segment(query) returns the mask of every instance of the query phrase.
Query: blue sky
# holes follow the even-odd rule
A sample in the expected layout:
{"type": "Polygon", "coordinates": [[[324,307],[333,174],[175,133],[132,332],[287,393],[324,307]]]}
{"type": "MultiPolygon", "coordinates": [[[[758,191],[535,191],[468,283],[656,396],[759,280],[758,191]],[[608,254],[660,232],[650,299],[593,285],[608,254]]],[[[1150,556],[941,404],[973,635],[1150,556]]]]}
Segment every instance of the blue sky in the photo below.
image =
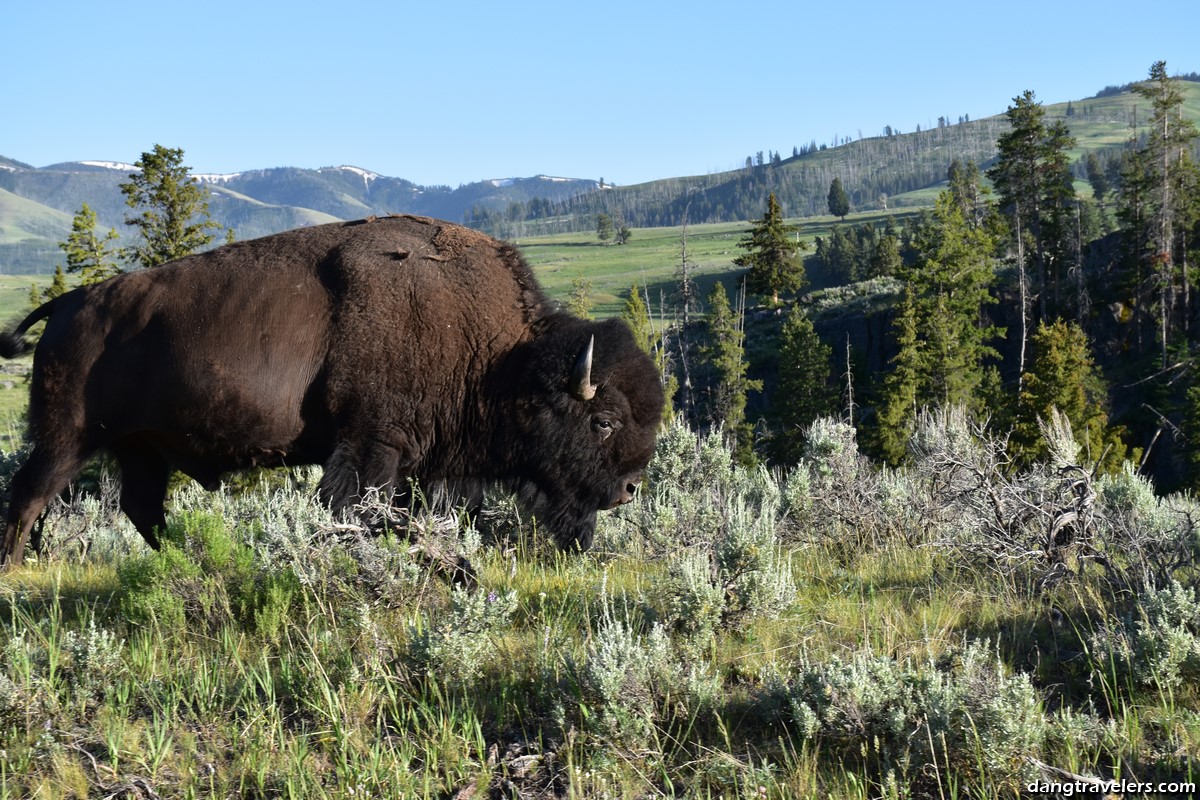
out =
{"type": "Polygon", "coordinates": [[[1166,60],[1171,73],[1200,71],[1200,1],[1168,0],[1132,5],[1154,16],[1130,23],[1127,2],[781,2],[727,3],[595,2],[349,2],[320,4],[214,0],[208,4],[56,2],[7,3],[0,35],[0,154],[41,167],[59,161],[97,159],[131,162],[154,144],[183,148],[192,171],[225,173],[265,167],[353,165],[424,184],[449,184],[538,174],[599,179],[621,184],[729,169],[759,150],[789,153],[796,144],[878,134],[887,124],[906,132],[947,117],[999,114],[1026,88],[1047,103],[1083,98],[1106,86],[1144,78],[1154,60],[1166,60]]]}

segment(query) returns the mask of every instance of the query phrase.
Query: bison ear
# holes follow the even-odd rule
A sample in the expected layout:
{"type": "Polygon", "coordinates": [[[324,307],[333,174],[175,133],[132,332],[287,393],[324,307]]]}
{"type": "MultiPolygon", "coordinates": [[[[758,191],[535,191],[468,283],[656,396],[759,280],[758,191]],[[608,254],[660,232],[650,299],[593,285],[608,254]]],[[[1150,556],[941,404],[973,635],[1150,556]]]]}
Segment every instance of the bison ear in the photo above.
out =
{"type": "Polygon", "coordinates": [[[596,394],[597,386],[591,382],[591,377],[594,343],[593,335],[586,346],[580,353],[575,361],[570,377],[570,390],[573,396],[580,400],[587,401],[592,399],[596,394]]]}

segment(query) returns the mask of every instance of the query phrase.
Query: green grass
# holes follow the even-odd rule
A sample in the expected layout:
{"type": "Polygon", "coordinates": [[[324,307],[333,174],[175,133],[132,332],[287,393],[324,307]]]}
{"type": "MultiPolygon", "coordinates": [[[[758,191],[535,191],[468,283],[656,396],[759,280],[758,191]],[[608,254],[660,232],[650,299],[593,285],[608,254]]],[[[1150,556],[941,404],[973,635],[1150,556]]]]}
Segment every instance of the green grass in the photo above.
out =
{"type": "MultiPolygon", "coordinates": [[[[659,314],[661,297],[670,314],[682,249],[683,229],[678,227],[636,229],[627,245],[602,244],[593,232],[522,238],[516,242],[548,293],[556,299],[565,300],[571,291],[573,280],[581,276],[592,282],[592,314],[598,318],[620,314],[631,283],[648,289],[654,316],[659,314]]],[[[717,223],[689,226],[687,233],[687,250],[701,298],[706,297],[716,281],[724,281],[731,296],[745,271],[732,262],[743,252],[737,244],[749,230],[749,223],[717,223]]],[[[899,212],[854,212],[843,221],[827,216],[787,220],[800,229],[800,239],[811,249],[816,236],[827,236],[834,225],[870,223],[882,225],[890,215],[898,220],[915,212],[907,209],[899,212]]]]}

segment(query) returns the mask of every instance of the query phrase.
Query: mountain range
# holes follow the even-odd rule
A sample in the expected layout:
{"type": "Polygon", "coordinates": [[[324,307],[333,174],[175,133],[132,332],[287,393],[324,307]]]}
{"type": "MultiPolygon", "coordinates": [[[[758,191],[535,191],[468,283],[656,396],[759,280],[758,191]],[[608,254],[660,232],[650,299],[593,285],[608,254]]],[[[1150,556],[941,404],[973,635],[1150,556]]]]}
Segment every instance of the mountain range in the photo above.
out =
{"type": "MultiPolygon", "coordinates": [[[[452,188],[445,186],[422,186],[351,165],[316,169],[282,167],[227,174],[194,174],[210,191],[209,211],[214,220],[235,231],[237,239],[247,239],[301,226],[394,213],[409,213],[462,221],[470,209],[501,211],[510,205],[538,198],[557,201],[599,188],[597,181],[544,176],[481,181],[452,188]]],[[[136,168],[129,164],[107,161],[79,161],[36,167],[0,155],[0,273],[50,272],[63,258],[57,245],[70,231],[73,216],[85,202],[96,212],[101,231],[113,228],[122,234],[129,211],[119,187],[136,168]]]]}

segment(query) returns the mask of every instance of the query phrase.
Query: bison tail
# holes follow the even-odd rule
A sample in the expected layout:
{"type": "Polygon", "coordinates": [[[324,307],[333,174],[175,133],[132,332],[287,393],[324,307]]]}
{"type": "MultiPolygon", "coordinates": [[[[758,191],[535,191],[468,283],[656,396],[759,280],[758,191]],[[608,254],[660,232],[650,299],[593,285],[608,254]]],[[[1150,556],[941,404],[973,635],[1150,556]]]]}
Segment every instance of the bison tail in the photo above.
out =
{"type": "Polygon", "coordinates": [[[58,298],[55,298],[43,304],[32,312],[14,328],[0,335],[0,358],[11,359],[26,354],[33,346],[24,339],[25,332],[38,322],[50,316],[58,298]]]}

